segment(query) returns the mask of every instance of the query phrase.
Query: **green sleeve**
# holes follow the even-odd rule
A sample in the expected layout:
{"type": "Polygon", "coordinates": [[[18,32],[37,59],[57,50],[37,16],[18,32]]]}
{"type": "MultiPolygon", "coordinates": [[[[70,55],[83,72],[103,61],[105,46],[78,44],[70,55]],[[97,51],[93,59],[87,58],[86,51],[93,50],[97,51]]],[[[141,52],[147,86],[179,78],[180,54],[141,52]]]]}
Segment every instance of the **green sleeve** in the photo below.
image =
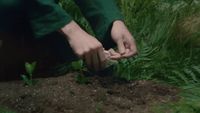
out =
{"type": "Polygon", "coordinates": [[[80,8],[83,14],[87,19],[90,23],[95,33],[97,38],[100,40],[105,48],[108,49],[114,46],[114,43],[111,38],[111,29],[113,21],[118,20],[123,20],[123,18],[118,8],[113,0],[75,0],[76,3],[80,8]]]}
{"type": "Polygon", "coordinates": [[[27,9],[28,19],[30,21],[30,25],[32,29],[33,33],[36,38],[39,37],[41,37],[50,33],[56,31],[61,28],[63,27],[71,21],[73,19],[58,5],[56,0],[27,0],[29,5],[27,5],[27,9]]]}

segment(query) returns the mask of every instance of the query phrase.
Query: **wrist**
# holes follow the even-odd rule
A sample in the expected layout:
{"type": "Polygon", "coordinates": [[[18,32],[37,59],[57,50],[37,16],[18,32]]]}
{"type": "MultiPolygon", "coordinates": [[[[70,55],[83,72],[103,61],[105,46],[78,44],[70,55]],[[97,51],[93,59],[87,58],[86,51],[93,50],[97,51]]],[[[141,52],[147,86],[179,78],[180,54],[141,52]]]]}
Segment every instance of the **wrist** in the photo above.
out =
{"type": "Polygon", "coordinates": [[[72,39],[70,38],[74,36],[74,34],[75,34],[79,31],[81,31],[81,28],[80,27],[76,22],[72,21],[66,25],[62,28],[60,30],[65,36],[66,34],[66,38],[69,40],[72,39]]]}
{"type": "Polygon", "coordinates": [[[125,25],[124,22],[125,21],[120,20],[116,20],[113,22],[113,26],[118,25],[125,25]]]}

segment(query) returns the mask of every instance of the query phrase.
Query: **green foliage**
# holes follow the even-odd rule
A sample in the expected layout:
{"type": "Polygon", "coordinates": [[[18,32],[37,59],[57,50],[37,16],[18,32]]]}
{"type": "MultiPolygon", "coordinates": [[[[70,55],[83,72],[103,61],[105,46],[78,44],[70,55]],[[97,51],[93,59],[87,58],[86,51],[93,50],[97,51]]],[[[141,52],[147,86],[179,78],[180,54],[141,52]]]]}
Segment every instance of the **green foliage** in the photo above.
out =
{"type": "Polygon", "coordinates": [[[82,71],[84,68],[83,61],[81,60],[77,61],[75,61],[71,63],[71,69],[75,71],[82,71]]]}
{"type": "Polygon", "coordinates": [[[80,74],[77,75],[75,79],[78,84],[88,84],[89,82],[89,78],[84,75],[80,73],[80,74]]]}
{"type": "Polygon", "coordinates": [[[36,64],[38,63],[34,62],[30,63],[26,62],[25,64],[25,68],[27,75],[21,75],[22,79],[26,85],[31,86],[32,86],[36,83],[35,82],[33,79],[33,74],[36,67],[36,64]]]}
{"type": "Polygon", "coordinates": [[[4,107],[0,107],[0,113],[17,113],[9,109],[4,107]]]}
{"type": "Polygon", "coordinates": [[[166,104],[156,106],[154,110],[155,113],[166,113],[164,112],[169,113],[200,113],[200,85],[198,84],[191,84],[189,85],[188,85],[184,87],[182,87],[183,90],[181,94],[180,93],[181,100],[177,102],[166,104]]]}
{"type": "Polygon", "coordinates": [[[36,67],[36,62],[29,63],[27,62],[26,61],[25,66],[26,71],[32,78],[32,75],[36,67]]]}
{"type": "Polygon", "coordinates": [[[102,107],[103,101],[99,101],[101,102],[98,102],[96,106],[96,111],[95,109],[96,113],[103,113],[102,107]]]}
{"type": "MultiPolygon", "coordinates": [[[[121,10],[124,15],[126,24],[135,37],[136,39],[139,52],[139,55],[133,58],[121,60],[115,68],[114,73],[120,77],[125,78],[128,80],[142,79],[153,80],[159,80],[170,83],[175,84],[180,86],[186,84],[195,83],[199,81],[199,70],[198,72],[200,61],[200,49],[192,46],[192,40],[196,37],[200,37],[200,33],[195,33],[192,35],[187,36],[187,40],[186,38],[181,41],[177,38],[184,38],[185,35],[180,32],[178,27],[181,21],[190,16],[195,15],[200,11],[199,2],[195,0],[116,0],[121,10]]],[[[82,15],[79,9],[72,0],[61,0],[60,4],[66,11],[70,13],[74,18],[83,28],[92,33],[92,31],[88,23],[82,15]]],[[[72,69],[81,71],[81,67],[83,68],[85,67],[79,62],[75,63],[72,69]]]]}
{"type": "Polygon", "coordinates": [[[115,74],[120,77],[124,78],[128,80],[135,80],[139,79],[146,80],[156,80],[161,81],[180,86],[182,89],[182,86],[187,86],[187,88],[184,87],[182,92],[180,96],[182,98],[179,102],[171,103],[167,105],[159,105],[160,109],[156,106],[158,113],[200,113],[200,91],[199,87],[200,81],[200,48],[195,46],[193,42],[197,42],[200,36],[200,29],[196,29],[196,32],[190,35],[185,34],[188,32],[180,32],[181,28],[179,27],[184,19],[199,14],[200,10],[200,2],[195,0],[156,0],[119,0],[119,4],[123,13],[125,16],[125,20],[129,28],[132,32],[136,38],[139,51],[139,54],[133,58],[122,60],[118,63],[120,64],[115,67],[115,74]]]}
{"type": "MultiPolygon", "coordinates": [[[[184,42],[180,42],[177,37],[180,36],[179,32],[177,27],[184,18],[189,17],[196,14],[199,10],[199,3],[193,2],[186,2],[179,0],[172,0],[174,1],[166,0],[151,0],[153,1],[145,0],[134,0],[130,1],[124,0],[120,0],[119,3],[122,10],[125,16],[125,20],[129,28],[133,33],[137,41],[139,52],[138,56],[128,59],[120,61],[119,64],[115,68],[115,74],[123,78],[130,80],[140,79],[157,80],[175,84],[180,86],[186,84],[195,83],[199,82],[200,75],[199,71],[200,67],[200,53],[199,55],[200,50],[198,47],[194,47],[191,40],[193,36],[189,36],[184,42]]],[[[197,32],[196,35],[198,37],[200,36],[197,32]]]]}
{"type": "Polygon", "coordinates": [[[77,61],[75,61],[71,63],[71,70],[79,72],[78,73],[76,77],[75,80],[78,84],[88,84],[89,82],[89,78],[84,75],[84,71],[87,71],[86,67],[84,65],[83,61],[81,60],[77,61]]]}

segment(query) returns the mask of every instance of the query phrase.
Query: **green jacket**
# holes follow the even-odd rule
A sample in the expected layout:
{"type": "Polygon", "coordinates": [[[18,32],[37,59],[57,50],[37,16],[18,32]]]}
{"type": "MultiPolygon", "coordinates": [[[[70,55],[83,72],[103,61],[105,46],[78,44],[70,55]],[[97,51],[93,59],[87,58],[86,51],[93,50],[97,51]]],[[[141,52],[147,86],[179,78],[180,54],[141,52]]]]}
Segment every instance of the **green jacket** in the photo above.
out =
{"type": "MultiPolygon", "coordinates": [[[[41,65],[41,70],[46,70],[43,67],[49,70],[48,68],[54,68],[57,64],[61,64],[65,62],[69,62],[76,59],[75,55],[63,36],[56,31],[61,28],[70,22],[73,18],[64,10],[58,5],[58,0],[0,0],[0,40],[4,39],[3,40],[3,47],[0,46],[0,76],[5,75],[4,77],[6,78],[11,76],[13,78],[14,73],[18,76],[23,72],[19,71],[24,69],[24,62],[31,61],[38,61],[38,70],[41,65]],[[6,33],[11,34],[11,36],[5,37],[1,33],[6,33]]],[[[122,19],[121,15],[113,0],[74,0],[81,10],[83,14],[89,22],[92,27],[97,38],[102,42],[103,46],[107,49],[115,45],[111,39],[110,33],[112,22],[116,20],[122,19]]],[[[59,70],[65,70],[62,66],[58,66],[59,70]]]]}
{"type": "MultiPolygon", "coordinates": [[[[23,32],[28,30],[26,29],[30,29],[31,33],[31,34],[28,35],[34,35],[34,37],[39,38],[56,31],[64,26],[69,23],[72,19],[72,17],[58,5],[58,0],[1,0],[0,3],[0,31],[12,30],[16,31],[21,31],[23,32]]],[[[104,43],[108,43],[108,40],[105,38],[109,38],[109,33],[110,35],[109,28],[110,28],[113,21],[116,20],[122,19],[122,17],[117,7],[113,0],[74,0],[81,10],[83,14],[89,22],[91,25],[96,35],[96,37],[100,39],[104,43]]]]}

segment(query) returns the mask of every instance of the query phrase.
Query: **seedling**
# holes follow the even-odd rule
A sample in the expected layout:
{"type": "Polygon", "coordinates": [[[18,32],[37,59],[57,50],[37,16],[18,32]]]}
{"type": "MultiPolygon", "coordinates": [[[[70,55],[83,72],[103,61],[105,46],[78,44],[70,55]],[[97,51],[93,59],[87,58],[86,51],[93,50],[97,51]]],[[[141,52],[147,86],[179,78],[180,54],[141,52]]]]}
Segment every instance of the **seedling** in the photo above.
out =
{"type": "Polygon", "coordinates": [[[102,113],[103,111],[102,107],[103,103],[103,101],[101,101],[97,103],[95,111],[97,112],[95,113],[102,113]]]}
{"type": "Polygon", "coordinates": [[[76,82],[79,84],[88,84],[89,82],[89,78],[85,76],[81,73],[77,75],[76,78],[76,82]]]}
{"type": "Polygon", "coordinates": [[[80,72],[84,70],[85,70],[83,61],[81,60],[77,61],[75,61],[71,63],[71,66],[72,70],[80,72]]]}
{"type": "Polygon", "coordinates": [[[79,72],[78,73],[78,74],[75,79],[75,81],[79,84],[88,84],[89,82],[89,78],[84,75],[84,72],[87,71],[86,67],[84,65],[83,61],[81,60],[73,62],[72,62],[71,66],[72,70],[79,72]]]}
{"type": "Polygon", "coordinates": [[[31,86],[32,86],[36,83],[35,82],[33,79],[33,74],[35,70],[36,66],[37,63],[35,62],[30,63],[26,62],[25,65],[25,69],[27,74],[25,75],[21,75],[22,79],[26,85],[31,86]]]}

